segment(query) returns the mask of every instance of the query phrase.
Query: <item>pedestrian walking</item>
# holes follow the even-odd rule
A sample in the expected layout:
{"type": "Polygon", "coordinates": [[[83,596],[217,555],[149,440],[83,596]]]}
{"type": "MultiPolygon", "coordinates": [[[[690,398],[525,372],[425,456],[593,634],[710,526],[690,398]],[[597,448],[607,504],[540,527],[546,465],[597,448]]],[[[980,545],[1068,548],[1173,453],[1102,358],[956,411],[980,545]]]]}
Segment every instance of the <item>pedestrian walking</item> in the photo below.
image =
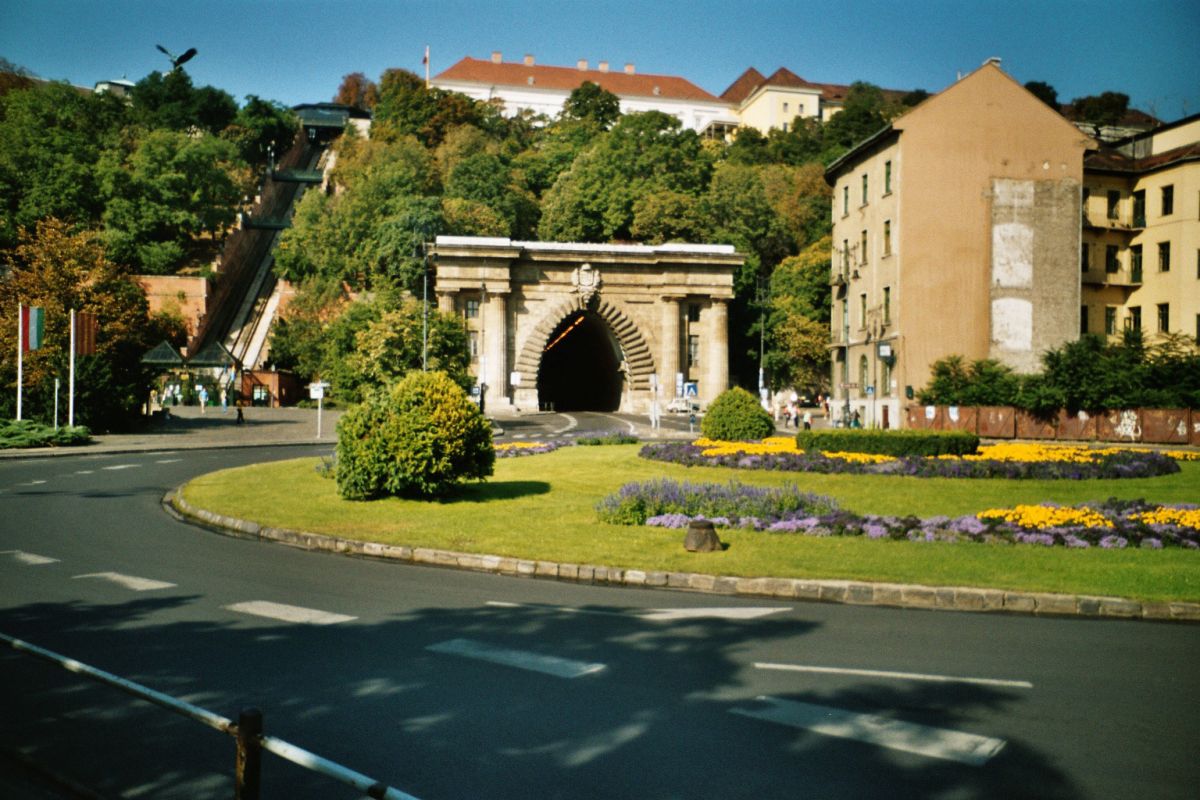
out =
{"type": "Polygon", "coordinates": [[[811,430],[812,416],[810,411],[806,410],[803,415],[803,426],[804,430],[811,430]]]}

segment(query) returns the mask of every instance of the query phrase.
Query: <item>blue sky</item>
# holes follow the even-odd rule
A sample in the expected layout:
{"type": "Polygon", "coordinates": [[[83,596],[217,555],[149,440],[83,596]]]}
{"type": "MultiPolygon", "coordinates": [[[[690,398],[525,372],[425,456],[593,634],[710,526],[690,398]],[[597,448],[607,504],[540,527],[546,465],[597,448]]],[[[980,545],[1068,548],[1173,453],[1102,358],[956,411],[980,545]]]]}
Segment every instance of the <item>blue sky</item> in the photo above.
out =
{"type": "Polygon", "coordinates": [[[359,71],[375,80],[388,66],[420,71],[424,46],[430,45],[433,74],[467,55],[482,58],[499,49],[509,61],[532,53],[540,64],[572,65],[580,58],[619,66],[632,61],[640,72],[683,76],[717,95],[750,65],[767,75],[781,65],[812,81],[838,83],[866,80],[888,88],[940,90],[993,55],[1017,81],[1042,80],[1056,87],[1062,101],[1111,89],[1131,95],[1133,105],[1168,120],[1200,112],[1200,3],[1195,0],[957,0],[814,0],[810,2],[677,0],[566,0],[529,2],[446,0],[158,0],[0,0],[0,55],[42,77],[91,86],[96,80],[126,77],[135,81],[169,64],[154,46],[159,43],[177,53],[196,46],[200,54],[186,66],[196,85],[211,84],[242,100],[249,93],[290,104],[330,100],[344,74],[359,71]]]}

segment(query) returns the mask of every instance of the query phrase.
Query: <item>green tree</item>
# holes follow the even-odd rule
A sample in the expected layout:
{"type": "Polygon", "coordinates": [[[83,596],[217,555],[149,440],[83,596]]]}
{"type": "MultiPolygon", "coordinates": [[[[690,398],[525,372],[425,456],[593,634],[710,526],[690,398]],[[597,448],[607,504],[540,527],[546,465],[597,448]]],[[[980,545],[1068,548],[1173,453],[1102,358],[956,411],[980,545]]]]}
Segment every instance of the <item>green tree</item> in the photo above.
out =
{"type": "Polygon", "coordinates": [[[214,237],[234,221],[235,209],[246,188],[248,173],[233,144],[209,135],[194,136],[167,130],[155,130],[146,134],[129,148],[108,150],[97,166],[101,195],[107,201],[103,217],[112,256],[147,273],[165,274],[178,267],[190,242],[203,231],[214,237]]]}
{"type": "Polygon", "coordinates": [[[40,220],[52,217],[89,227],[98,223],[104,207],[95,174],[96,164],[104,147],[115,139],[126,117],[126,110],[119,100],[105,96],[83,96],[74,88],[62,83],[53,83],[9,92],[0,98],[0,248],[14,246],[21,226],[31,228],[40,220]]]}
{"type": "Polygon", "coordinates": [[[269,150],[273,150],[277,158],[288,150],[297,134],[298,121],[293,111],[280,104],[250,94],[230,125],[220,132],[220,137],[235,144],[240,157],[245,163],[258,166],[267,163],[269,150]]]}
{"type": "Polygon", "coordinates": [[[136,84],[131,91],[134,118],[147,128],[164,128],[177,131],[190,131],[195,127],[216,135],[234,122],[238,111],[237,104],[228,93],[210,86],[195,87],[187,73],[179,68],[166,73],[152,72],[136,84]]]}
{"type": "Polygon", "coordinates": [[[659,244],[676,241],[693,242],[704,240],[709,226],[701,211],[699,199],[689,194],[665,189],[644,195],[635,202],[631,233],[634,238],[649,244],[659,244]]]}
{"type": "Polygon", "coordinates": [[[1096,96],[1086,96],[1072,100],[1069,111],[1070,117],[1076,121],[1085,122],[1101,125],[1111,125],[1118,124],[1128,113],[1129,96],[1125,94],[1111,91],[1106,91],[1096,96]]]}
{"type": "MultiPolygon", "coordinates": [[[[366,389],[384,387],[399,381],[409,372],[421,369],[424,340],[425,309],[421,301],[411,297],[400,300],[397,306],[383,311],[378,319],[370,322],[355,335],[355,348],[348,360],[348,367],[362,379],[357,388],[360,394],[366,389]]],[[[469,356],[466,330],[459,318],[440,312],[435,307],[429,309],[427,364],[428,369],[442,372],[463,389],[469,388],[472,380],[469,371],[469,356]]]]}
{"type": "Polygon", "coordinates": [[[848,91],[842,110],[833,116],[824,126],[823,137],[825,145],[824,160],[831,161],[888,125],[890,117],[888,105],[879,87],[863,82],[854,82],[848,91]]]}
{"type": "Polygon", "coordinates": [[[619,97],[591,81],[586,81],[571,92],[564,104],[562,115],[565,119],[582,120],[590,120],[603,129],[609,129],[621,115],[619,97]]]}
{"type": "Polygon", "coordinates": [[[1057,91],[1053,86],[1045,82],[1039,81],[1028,81],[1023,87],[1055,111],[1059,111],[1059,107],[1057,91]]]}
{"type": "Polygon", "coordinates": [[[697,195],[707,184],[711,166],[694,131],[682,131],[678,119],[662,112],[651,111],[624,115],[609,132],[601,135],[575,159],[570,169],[562,174],[544,196],[539,234],[542,239],[598,242],[630,239],[636,201],[646,195],[663,189],[697,195]]]}
{"type": "Polygon", "coordinates": [[[332,102],[351,106],[365,110],[372,110],[378,102],[379,96],[379,88],[374,82],[367,79],[362,72],[354,72],[344,76],[332,102]]]}
{"type": "Polygon", "coordinates": [[[768,149],[768,139],[759,132],[755,127],[743,126],[737,130],[734,138],[725,151],[725,157],[729,162],[744,165],[767,164],[771,159],[771,155],[768,149]]]}

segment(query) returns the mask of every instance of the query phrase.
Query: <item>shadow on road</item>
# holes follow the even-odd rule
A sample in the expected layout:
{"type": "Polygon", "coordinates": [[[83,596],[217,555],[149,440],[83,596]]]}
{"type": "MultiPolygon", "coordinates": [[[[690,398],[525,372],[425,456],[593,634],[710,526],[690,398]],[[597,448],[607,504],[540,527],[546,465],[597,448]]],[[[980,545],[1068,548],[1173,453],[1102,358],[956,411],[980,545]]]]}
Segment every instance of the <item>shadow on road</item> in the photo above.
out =
{"type": "MultiPolygon", "coordinates": [[[[745,718],[729,712],[754,702],[738,652],[813,631],[818,625],[793,615],[740,621],[709,618],[655,622],[619,607],[590,606],[572,612],[541,606],[429,608],[371,624],[289,625],[233,614],[222,624],[199,620],[204,597],[180,596],[105,604],[31,604],[0,612],[0,630],[234,718],[246,706],[263,709],[267,731],[423,798],[749,798],[840,797],[1071,798],[1083,796],[1046,756],[1011,738],[1002,752],[981,767],[928,758],[745,718]],[[428,650],[452,639],[605,665],[602,671],[568,680],[428,650]]],[[[233,741],[203,726],[8,650],[0,651],[0,747],[17,751],[105,794],[198,800],[231,796],[233,741]]],[[[784,699],[876,714],[924,725],[994,735],[995,713],[1021,700],[1013,691],[980,686],[898,688],[867,677],[831,683],[800,676],[784,699]]],[[[266,755],[265,798],[356,798],[353,792],[266,755]]]]}

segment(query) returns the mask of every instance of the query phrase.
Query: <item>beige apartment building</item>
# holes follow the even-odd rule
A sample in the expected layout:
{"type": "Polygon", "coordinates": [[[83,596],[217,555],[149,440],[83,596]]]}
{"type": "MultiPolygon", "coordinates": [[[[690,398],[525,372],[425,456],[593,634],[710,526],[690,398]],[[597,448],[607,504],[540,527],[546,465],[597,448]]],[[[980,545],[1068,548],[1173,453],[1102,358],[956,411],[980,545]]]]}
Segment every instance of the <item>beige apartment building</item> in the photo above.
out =
{"type": "Polygon", "coordinates": [[[1151,343],[1166,333],[1184,334],[1200,340],[1200,114],[1124,139],[1088,155],[1084,163],[1081,269],[1082,286],[1080,332],[1119,337],[1124,329],[1140,329],[1151,343]]]}
{"type": "Polygon", "coordinates": [[[833,188],[832,319],[831,327],[832,415],[839,420],[857,413],[864,427],[901,427],[904,408],[928,381],[932,363],[948,355],[996,359],[1023,373],[1037,370],[1041,353],[1078,336],[1081,289],[1077,264],[1081,241],[1080,208],[1084,152],[1096,146],[1089,137],[1014,81],[992,60],[900,117],[827,168],[826,179],[833,188]]]}
{"type": "MultiPolygon", "coordinates": [[[[825,122],[842,109],[850,86],[846,85],[811,82],[782,67],[767,77],[751,66],[735,80],[719,97],[731,105],[741,127],[752,127],[766,135],[772,128],[787,132],[797,117],[812,118],[825,122]]],[[[897,101],[907,93],[902,91],[883,89],[884,97],[897,101]]]]}

